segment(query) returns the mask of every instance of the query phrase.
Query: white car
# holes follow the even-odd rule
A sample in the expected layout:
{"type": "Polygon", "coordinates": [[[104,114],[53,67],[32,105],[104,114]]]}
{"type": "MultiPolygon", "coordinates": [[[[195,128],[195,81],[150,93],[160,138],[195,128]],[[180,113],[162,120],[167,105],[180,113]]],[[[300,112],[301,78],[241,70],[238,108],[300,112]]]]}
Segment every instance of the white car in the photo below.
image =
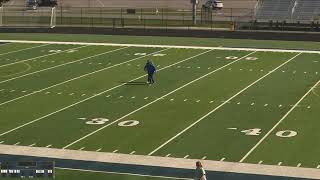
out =
{"type": "Polygon", "coordinates": [[[222,9],[223,7],[223,2],[219,0],[210,0],[206,2],[203,6],[203,8],[207,8],[218,9],[222,9]]]}

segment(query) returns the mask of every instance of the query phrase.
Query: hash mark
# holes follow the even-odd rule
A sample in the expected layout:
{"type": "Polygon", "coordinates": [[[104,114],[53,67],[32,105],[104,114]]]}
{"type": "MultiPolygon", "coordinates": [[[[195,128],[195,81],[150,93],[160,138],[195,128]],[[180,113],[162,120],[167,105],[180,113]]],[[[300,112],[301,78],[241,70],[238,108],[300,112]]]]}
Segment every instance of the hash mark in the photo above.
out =
{"type": "Polygon", "coordinates": [[[195,101],[198,103],[201,101],[199,100],[195,101]]]}
{"type": "Polygon", "coordinates": [[[167,154],[165,157],[169,157],[171,154],[167,154]]]}
{"type": "Polygon", "coordinates": [[[131,155],[135,153],[137,151],[133,151],[129,154],[131,155]]]}
{"type": "Polygon", "coordinates": [[[36,143],[32,143],[34,144],[30,144],[29,147],[32,147],[36,145],[36,143]]]}
{"type": "Polygon", "coordinates": [[[144,98],[145,100],[149,98],[150,97],[146,97],[144,98]]]}
{"type": "Polygon", "coordinates": [[[21,143],[19,142],[18,142],[13,145],[19,145],[21,143]]]}
{"type": "Polygon", "coordinates": [[[1,141],[0,144],[4,143],[4,141],[1,141]]]}
{"type": "Polygon", "coordinates": [[[134,96],[130,98],[132,98],[133,99],[137,97],[134,96]]]}
{"type": "Polygon", "coordinates": [[[265,107],[269,105],[267,104],[264,105],[265,107]]]}
{"type": "Polygon", "coordinates": [[[237,130],[237,128],[226,128],[229,130],[237,130]]]}
{"type": "Polygon", "coordinates": [[[95,151],[98,152],[102,150],[102,148],[100,148],[95,151]]]}
{"type": "Polygon", "coordinates": [[[114,150],[113,153],[119,152],[118,151],[118,150],[114,150]]]}
{"type": "Polygon", "coordinates": [[[170,101],[173,101],[175,99],[170,99],[170,101]]]}
{"type": "Polygon", "coordinates": [[[215,101],[211,101],[209,102],[210,104],[214,102],[215,101]]]}
{"type": "Polygon", "coordinates": [[[282,162],[280,162],[279,161],[278,166],[281,166],[282,164],[282,162]]]}
{"type": "Polygon", "coordinates": [[[281,108],[283,106],[281,104],[277,107],[281,108]]]}
{"type": "Polygon", "coordinates": [[[184,99],[184,103],[185,102],[189,99],[184,99]]]}
{"type": "Polygon", "coordinates": [[[320,169],[320,165],[319,166],[318,164],[317,169],[320,169]]]}
{"type": "Polygon", "coordinates": [[[205,156],[200,159],[204,160],[208,157],[205,156]]]}
{"type": "Polygon", "coordinates": [[[86,147],[83,147],[78,150],[82,150],[86,147]]]}
{"type": "Polygon", "coordinates": [[[262,159],[261,162],[260,160],[258,164],[262,164],[263,163],[262,159]]]}
{"type": "Polygon", "coordinates": [[[225,159],[226,158],[222,158],[221,160],[220,158],[220,161],[224,161],[225,159]]]}
{"type": "Polygon", "coordinates": [[[53,145],[49,144],[51,145],[47,145],[46,148],[49,148],[53,145]]]}
{"type": "Polygon", "coordinates": [[[251,106],[252,106],[256,103],[253,102],[252,104],[251,102],[251,106]]]}
{"type": "Polygon", "coordinates": [[[183,157],[185,159],[189,157],[189,155],[187,155],[183,157]]]}
{"type": "Polygon", "coordinates": [[[296,166],[299,167],[301,166],[301,163],[300,163],[296,166]]]}
{"type": "Polygon", "coordinates": [[[82,94],[81,96],[86,96],[86,94],[82,94]]]}
{"type": "Polygon", "coordinates": [[[112,95],[108,95],[106,96],[107,98],[111,96],[112,95]]]}

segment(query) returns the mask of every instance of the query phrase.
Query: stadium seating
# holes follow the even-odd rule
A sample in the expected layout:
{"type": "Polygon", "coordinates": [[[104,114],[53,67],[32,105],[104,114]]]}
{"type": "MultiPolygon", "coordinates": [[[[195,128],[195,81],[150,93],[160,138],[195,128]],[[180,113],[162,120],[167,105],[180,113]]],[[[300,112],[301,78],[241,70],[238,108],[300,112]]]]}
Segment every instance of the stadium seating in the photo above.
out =
{"type": "Polygon", "coordinates": [[[318,0],[260,0],[256,7],[256,17],[258,21],[268,21],[270,20],[277,21],[298,22],[296,21],[304,22],[319,21],[320,11],[320,1],[318,0]]]}

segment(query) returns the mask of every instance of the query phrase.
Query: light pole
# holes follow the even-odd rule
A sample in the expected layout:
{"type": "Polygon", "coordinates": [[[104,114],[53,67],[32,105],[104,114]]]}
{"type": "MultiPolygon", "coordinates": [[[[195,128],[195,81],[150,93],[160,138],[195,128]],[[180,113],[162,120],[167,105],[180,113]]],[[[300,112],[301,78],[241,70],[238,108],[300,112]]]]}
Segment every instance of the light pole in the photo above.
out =
{"type": "Polygon", "coordinates": [[[196,23],[196,15],[197,17],[196,11],[197,13],[197,8],[198,0],[191,0],[192,6],[192,17],[193,25],[196,25],[197,21],[196,23]]]}

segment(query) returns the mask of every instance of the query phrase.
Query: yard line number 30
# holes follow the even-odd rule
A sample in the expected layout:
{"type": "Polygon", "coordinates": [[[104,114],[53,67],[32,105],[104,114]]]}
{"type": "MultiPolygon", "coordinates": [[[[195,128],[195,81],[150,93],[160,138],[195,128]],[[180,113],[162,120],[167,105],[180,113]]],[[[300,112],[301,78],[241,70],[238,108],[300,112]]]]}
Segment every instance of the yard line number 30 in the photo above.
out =
{"type": "MultiPolygon", "coordinates": [[[[91,119],[83,118],[77,118],[81,120],[85,120],[86,122],[86,124],[91,125],[102,125],[106,123],[107,122],[109,122],[109,119],[105,118],[95,118],[91,119]]],[[[136,120],[124,120],[126,121],[122,121],[118,123],[118,126],[125,127],[130,127],[138,125],[140,122],[136,120]]]]}

